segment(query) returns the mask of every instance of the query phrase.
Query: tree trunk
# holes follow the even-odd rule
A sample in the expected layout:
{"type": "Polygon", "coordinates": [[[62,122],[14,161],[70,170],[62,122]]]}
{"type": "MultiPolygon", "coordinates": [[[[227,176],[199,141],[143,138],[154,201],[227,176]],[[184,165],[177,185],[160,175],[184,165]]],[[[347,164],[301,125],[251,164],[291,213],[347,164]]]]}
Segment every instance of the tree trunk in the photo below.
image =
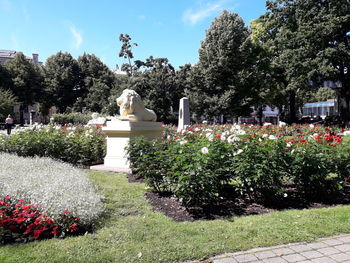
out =
{"type": "Polygon", "coordinates": [[[260,105],[257,109],[257,113],[258,123],[261,127],[263,125],[262,121],[263,113],[263,107],[261,106],[260,105]]]}
{"type": "Polygon", "coordinates": [[[296,96],[295,91],[290,91],[289,98],[289,124],[297,123],[296,122],[297,118],[296,117],[296,96]]]}

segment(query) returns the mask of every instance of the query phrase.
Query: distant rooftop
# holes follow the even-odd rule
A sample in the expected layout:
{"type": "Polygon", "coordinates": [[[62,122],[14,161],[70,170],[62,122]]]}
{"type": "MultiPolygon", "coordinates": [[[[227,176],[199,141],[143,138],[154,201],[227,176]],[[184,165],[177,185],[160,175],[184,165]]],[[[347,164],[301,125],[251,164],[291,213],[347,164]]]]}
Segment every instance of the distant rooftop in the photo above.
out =
{"type": "MultiPolygon", "coordinates": [[[[6,61],[13,59],[16,53],[18,53],[18,51],[12,50],[0,50],[0,64],[4,63],[6,61]]],[[[27,59],[31,61],[32,61],[38,65],[42,65],[42,61],[41,63],[38,59],[39,55],[34,53],[33,52],[32,57],[30,57],[26,56],[27,59]]]]}
{"type": "Polygon", "coordinates": [[[16,53],[16,51],[12,50],[0,50],[0,57],[13,58],[16,53]]]}
{"type": "Polygon", "coordinates": [[[304,107],[331,107],[335,105],[335,100],[333,99],[330,100],[321,102],[308,103],[304,104],[304,107]]]}

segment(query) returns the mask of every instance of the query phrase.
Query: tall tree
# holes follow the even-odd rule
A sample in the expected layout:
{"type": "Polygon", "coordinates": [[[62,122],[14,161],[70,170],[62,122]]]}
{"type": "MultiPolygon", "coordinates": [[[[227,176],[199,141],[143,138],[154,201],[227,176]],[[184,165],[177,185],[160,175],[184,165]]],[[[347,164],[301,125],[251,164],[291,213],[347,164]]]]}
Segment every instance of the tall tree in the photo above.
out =
{"type": "Polygon", "coordinates": [[[250,90],[245,81],[244,71],[246,68],[247,56],[249,56],[250,42],[248,29],[244,24],[243,19],[235,13],[225,11],[213,21],[210,27],[206,32],[206,37],[202,42],[199,51],[199,61],[197,68],[194,72],[201,73],[203,80],[195,84],[189,94],[192,102],[197,104],[192,107],[198,109],[198,113],[203,113],[207,116],[219,116],[223,114],[228,116],[245,114],[250,111],[250,90]]]}
{"type": "Polygon", "coordinates": [[[116,76],[99,58],[94,55],[84,53],[83,55],[79,57],[77,61],[80,68],[81,78],[81,96],[75,105],[75,108],[81,111],[84,106],[88,111],[101,112],[107,105],[111,90],[116,80],[116,76]]]}
{"type": "Polygon", "coordinates": [[[130,87],[140,94],[146,106],[154,110],[157,115],[159,120],[167,122],[171,119],[171,108],[177,107],[178,101],[178,97],[175,79],[175,70],[166,58],[153,58],[151,55],[146,61],[141,63],[142,71],[135,75],[130,81],[130,87]]]}
{"type": "Polygon", "coordinates": [[[42,75],[41,70],[37,65],[30,61],[20,52],[15,54],[13,59],[5,62],[4,66],[8,72],[11,77],[12,87],[12,91],[14,95],[18,98],[18,102],[21,104],[20,111],[20,122],[23,123],[23,112],[27,106],[33,104],[42,100],[44,96],[43,95],[43,79],[42,75]]]}
{"type": "Polygon", "coordinates": [[[269,32],[274,31],[273,37],[274,43],[278,50],[274,59],[274,63],[278,64],[284,69],[288,87],[292,92],[297,93],[299,89],[306,90],[310,88],[311,83],[317,86],[321,85],[324,80],[332,80],[340,83],[339,88],[341,111],[341,116],[345,124],[350,122],[350,79],[349,75],[350,53],[350,0],[276,0],[267,2],[269,27],[269,32]]]}
{"type": "Polygon", "coordinates": [[[82,94],[84,92],[81,88],[81,76],[79,66],[76,60],[68,53],[58,52],[58,53],[48,58],[45,64],[44,71],[45,82],[48,94],[49,94],[47,102],[52,106],[56,106],[60,112],[65,112],[67,107],[71,107],[82,94]]]}
{"type": "MultiPolygon", "coordinates": [[[[135,71],[137,67],[136,64],[132,64],[131,59],[135,58],[134,57],[132,51],[132,46],[138,46],[138,44],[136,43],[131,43],[131,37],[127,34],[120,34],[119,39],[122,43],[122,45],[119,53],[119,57],[124,57],[122,58],[128,59],[128,63],[123,64],[121,68],[123,70],[127,72],[129,76],[133,76],[134,72],[135,71]]],[[[140,66],[137,62],[138,66],[139,68],[140,66]]],[[[136,61],[139,62],[141,61],[136,61]]]]}

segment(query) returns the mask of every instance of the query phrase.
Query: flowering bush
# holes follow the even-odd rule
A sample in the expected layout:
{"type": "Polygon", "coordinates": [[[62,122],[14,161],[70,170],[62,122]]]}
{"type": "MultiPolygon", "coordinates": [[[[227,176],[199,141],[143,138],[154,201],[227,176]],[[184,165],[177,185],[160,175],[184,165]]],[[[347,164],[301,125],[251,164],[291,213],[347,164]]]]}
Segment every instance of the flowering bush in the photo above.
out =
{"type": "Polygon", "coordinates": [[[340,193],[349,177],[349,140],[342,136],[350,132],[334,128],[310,125],[278,126],[235,125],[205,126],[191,126],[177,134],[174,126],[167,126],[165,130],[165,140],[161,142],[148,142],[144,139],[133,140],[129,148],[129,157],[133,170],[145,178],[146,182],[157,191],[169,191],[188,204],[192,203],[201,204],[209,202],[219,196],[222,188],[229,185],[234,188],[235,192],[253,199],[271,202],[287,196],[285,184],[292,184],[297,188],[299,194],[307,198],[326,197],[332,194],[340,193]]]}
{"type": "Polygon", "coordinates": [[[39,209],[39,205],[26,204],[24,200],[16,200],[7,195],[0,202],[0,243],[17,242],[25,242],[40,238],[61,237],[71,234],[78,233],[81,227],[79,217],[73,217],[69,211],[64,211],[61,215],[56,218],[53,218],[43,213],[39,209]]]}
{"type": "Polygon", "coordinates": [[[92,224],[95,219],[101,214],[104,208],[101,200],[101,196],[96,193],[94,188],[85,172],[76,168],[69,164],[58,162],[48,158],[26,158],[4,153],[0,153],[0,197],[8,195],[17,198],[21,200],[25,200],[31,204],[41,204],[38,208],[43,213],[55,219],[59,217],[63,211],[70,211],[73,217],[79,217],[82,224],[92,224]]]}
{"type": "Polygon", "coordinates": [[[26,130],[15,134],[5,139],[5,136],[0,142],[0,150],[9,153],[15,153],[20,156],[43,156],[61,160],[74,164],[89,165],[103,162],[103,157],[105,156],[106,146],[105,137],[102,132],[101,127],[97,126],[93,127],[75,126],[34,126],[33,130],[26,130]]]}

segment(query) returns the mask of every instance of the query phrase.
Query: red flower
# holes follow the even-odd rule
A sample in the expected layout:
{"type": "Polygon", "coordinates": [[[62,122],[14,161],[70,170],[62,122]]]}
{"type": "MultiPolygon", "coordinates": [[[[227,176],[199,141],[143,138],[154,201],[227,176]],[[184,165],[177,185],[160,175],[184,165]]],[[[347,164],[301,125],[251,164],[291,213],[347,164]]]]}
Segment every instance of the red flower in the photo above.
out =
{"type": "Polygon", "coordinates": [[[24,220],[25,222],[25,218],[21,217],[17,217],[19,218],[15,218],[14,221],[19,224],[23,222],[24,220]]]}
{"type": "Polygon", "coordinates": [[[10,199],[11,198],[8,194],[7,196],[6,194],[5,199],[10,199]]]}
{"type": "Polygon", "coordinates": [[[43,231],[44,230],[34,230],[34,235],[33,235],[35,239],[38,239],[40,235],[43,231]]]}
{"type": "Polygon", "coordinates": [[[73,232],[77,231],[77,223],[73,223],[73,224],[69,226],[68,230],[70,231],[68,232],[73,232]]]}
{"type": "Polygon", "coordinates": [[[30,226],[29,224],[25,232],[23,233],[25,234],[29,234],[32,230],[35,225],[34,224],[30,224],[30,226]]]}
{"type": "Polygon", "coordinates": [[[55,226],[52,232],[50,233],[56,236],[58,235],[59,231],[58,232],[59,226],[55,226]]]}

